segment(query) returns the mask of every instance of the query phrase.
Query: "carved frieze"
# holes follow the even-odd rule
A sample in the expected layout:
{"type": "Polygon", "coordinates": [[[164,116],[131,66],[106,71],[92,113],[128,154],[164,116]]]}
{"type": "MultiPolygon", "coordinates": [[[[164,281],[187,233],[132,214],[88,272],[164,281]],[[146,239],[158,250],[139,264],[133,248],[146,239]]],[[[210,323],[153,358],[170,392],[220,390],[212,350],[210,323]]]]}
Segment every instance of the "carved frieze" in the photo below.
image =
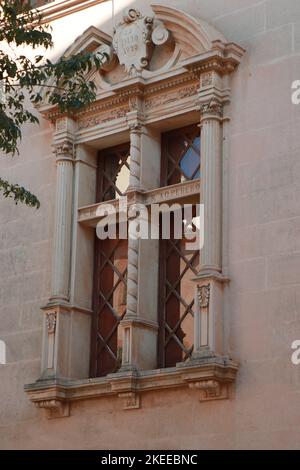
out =
{"type": "Polygon", "coordinates": [[[79,121],[78,126],[80,130],[85,129],[109,122],[118,119],[125,118],[130,109],[129,105],[125,105],[127,106],[123,106],[116,108],[112,109],[103,111],[97,114],[85,117],[79,121]]]}
{"type": "Polygon", "coordinates": [[[196,96],[198,92],[198,83],[194,83],[185,86],[181,88],[177,88],[167,93],[157,94],[146,99],[145,102],[145,110],[148,111],[164,106],[170,103],[176,102],[176,101],[194,96],[196,96]]]}

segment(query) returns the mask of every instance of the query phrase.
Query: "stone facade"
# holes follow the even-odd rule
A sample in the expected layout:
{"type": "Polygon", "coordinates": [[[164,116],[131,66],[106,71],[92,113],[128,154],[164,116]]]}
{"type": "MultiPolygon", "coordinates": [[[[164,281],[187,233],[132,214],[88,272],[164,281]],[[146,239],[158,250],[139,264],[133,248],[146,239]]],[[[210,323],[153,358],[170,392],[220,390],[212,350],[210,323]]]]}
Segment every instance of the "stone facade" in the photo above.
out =
{"type": "MultiPolygon", "coordinates": [[[[26,129],[19,158],[0,160],[1,174],[27,186],[41,198],[41,210],[35,211],[1,200],[0,274],[0,340],[6,344],[6,365],[0,365],[0,449],[73,449],[182,449],[221,449],[299,448],[299,370],[291,361],[293,341],[300,338],[298,315],[300,274],[298,154],[300,107],[291,103],[291,83],[300,78],[299,34],[300,12],[297,0],[227,0],[168,0],[152,6],[150,1],[121,0],[116,6],[117,34],[113,43],[117,57],[112,54],[111,3],[106,1],[72,2],[67,0],[68,16],[55,1],[43,8],[52,24],[55,44],[52,57],[59,57],[70,45],[69,52],[93,43],[109,56],[103,75],[94,78],[101,92],[98,101],[74,121],[60,116],[45,105],[39,110],[43,115],[40,126],[26,129]],[[94,169],[97,148],[110,147],[118,136],[128,135],[131,145],[130,197],[135,204],[166,197],[158,188],[159,134],[165,123],[170,127],[195,121],[201,126],[204,164],[200,196],[205,199],[208,241],[204,247],[199,275],[192,285],[199,310],[195,323],[195,352],[191,363],[171,371],[152,372],[155,337],[155,314],[136,293],[135,278],[142,284],[147,268],[130,256],[131,267],[128,277],[127,312],[123,325],[128,351],[122,358],[126,371],[106,380],[87,381],[88,374],[93,249],[90,227],[95,224],[94,169]],[[144,44],[133,61],[122,41],[122,28],[137,22],[144,44]],[[135,349],[141,338],[146,338],[147,349],[135,349]],[[205,334],[207,314],[215,327],[205,334]],[[75,201],[80,210],[74,219],[71,208],[75,201]],[[144,155],[153,155],[156,165],[151,165],[144,155]],[[133,371],[137,365],[141,373],[138,379],[133,371]],[[189,26],[191,35],[187,44],[185,40],[189,26]],[[173,72],[179,63],[185,68],[173,72]]],[[[151,257],[142,244],[137,248],[133,242],[128,251],[155,263],[155,245],[151,249],[151,257]]],[[[181,198],[184,192],[199,194],[195,183],[170,196],[181,198]]]]}

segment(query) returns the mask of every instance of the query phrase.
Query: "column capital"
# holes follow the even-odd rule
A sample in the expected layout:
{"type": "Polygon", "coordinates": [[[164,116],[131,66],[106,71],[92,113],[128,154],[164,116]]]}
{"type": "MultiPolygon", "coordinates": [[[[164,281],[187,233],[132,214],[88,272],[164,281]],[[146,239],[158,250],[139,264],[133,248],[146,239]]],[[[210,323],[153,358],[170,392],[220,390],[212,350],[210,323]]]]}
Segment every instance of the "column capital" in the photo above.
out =
{"type": "Polygon", "coordinates": [[[70,160],[73,161],[75,157],[75,149],[74,142],[70,139],[64,139],[64,140],[54,145],[53,144],[54,149],[54,153],[56,157],[56,161],[70,160]]]}
{"type": "Polygon", "coordinates": [[[143,129],[143,125],[141,121],[140,120],[136,120],[128,123],[130,132],[132,133],[141,134],[143,129]]]}
{"type": "Polygon", "coordinates": [[[222,120],[223,116],[223,103],[216,99],[210,99],[212,100],[202,103],[200,103],[201,122],[201,124],[203,120],[213,119],[216,120],[222,120]]]}

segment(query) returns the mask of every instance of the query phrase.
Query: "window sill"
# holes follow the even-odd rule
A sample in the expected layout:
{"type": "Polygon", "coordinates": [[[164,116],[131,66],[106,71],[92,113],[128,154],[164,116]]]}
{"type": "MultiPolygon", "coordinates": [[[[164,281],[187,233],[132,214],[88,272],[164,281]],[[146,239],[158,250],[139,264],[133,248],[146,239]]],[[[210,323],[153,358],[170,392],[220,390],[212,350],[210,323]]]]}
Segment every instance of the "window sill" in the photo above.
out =
{"type": "Polygon", "coordinates": [[[138,372],[121,372],[97,379],[75,380],[60,379],[48,380],[41,380],[25,386],[25,391],[32,402],[39,408],[45,409],[49,418],[67,417],[70,413],[70,404],[74,401],[107,397],[116,397],[123,400],[123,409],[127,410],[140,408],[141,404],[140,396],[145,392],[152,391],[187,388],[197,391],[198,398],[202,402],[212,400],[229,399],[231,394],[238,370],[238,364],[226,358],[213,357],[190,361],[186,363],[179,364],[174,368],[138,372]]]}

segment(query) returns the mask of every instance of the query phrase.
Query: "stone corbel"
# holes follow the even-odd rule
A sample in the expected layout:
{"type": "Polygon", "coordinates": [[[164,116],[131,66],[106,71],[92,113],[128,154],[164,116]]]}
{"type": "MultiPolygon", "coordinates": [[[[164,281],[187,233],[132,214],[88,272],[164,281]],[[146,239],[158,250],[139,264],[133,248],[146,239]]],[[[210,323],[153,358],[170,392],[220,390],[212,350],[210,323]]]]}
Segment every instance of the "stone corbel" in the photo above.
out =
{"type": "Polygon", "coordinates": [[[123,409],[126,410],[139,409],[140,407],[140,397],[138,393],[134,392],[128,392],[126,393],[121,393],[117,396],[123,400],[123,409]]]}
{"type": "Polygon", "coordinates": [[[206,381],[198,382],[193,382],[189,384],[190,389],[194,390],[199,391],[199,401],[202,402],[214,400],[223,399],[229,398],[229,391],[228,384],[222,384],[215,380],[210,380],[206,381]]]}
{"type": "Polygon", "coordinates": [[[112,374],[107,377],[110,383],[112,393],[117,393],[118,397],[122,400],[123,405],[122,406],[124,410],[140,409],[140,396],[137,390],[137,385],[138,375],[136,371],[131,371],[129,372],[121,372],[116,374],[112,374]]]}
{"type": "Polygon", "coordinates": [[[70,415],[70,406],[69,402],[67,402],[60,400],[54,399],[46,400],[37,402],[36,405],[37,408],[44,409],[46,412],[48,419],[53,419],[67,417],[70,415]]]}

